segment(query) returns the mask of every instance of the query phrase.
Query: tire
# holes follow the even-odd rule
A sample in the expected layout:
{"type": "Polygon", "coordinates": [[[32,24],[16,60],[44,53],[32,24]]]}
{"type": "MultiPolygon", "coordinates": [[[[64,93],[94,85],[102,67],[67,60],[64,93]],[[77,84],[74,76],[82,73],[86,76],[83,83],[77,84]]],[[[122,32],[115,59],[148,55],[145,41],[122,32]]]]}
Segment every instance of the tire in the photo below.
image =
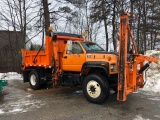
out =
{"type": "Polygon", "coordinates": [[[38,73],[36,70],[32,70],[29,75],[29,81],[30,87],[34,90],[38,90],[40,87],[40,81],[38,73]]]}
{"type": "Polygon", "coordinates": [[[88,101],[92,103],[101,104],[108,98],[110,94],[109,85],[107,81],[108,80],[103,79],[105,78],[99,75],[93,74],[91,74],[87,76],[86,77],[83,81],[82,85],[82,89],[85,97],[88,101]]]}

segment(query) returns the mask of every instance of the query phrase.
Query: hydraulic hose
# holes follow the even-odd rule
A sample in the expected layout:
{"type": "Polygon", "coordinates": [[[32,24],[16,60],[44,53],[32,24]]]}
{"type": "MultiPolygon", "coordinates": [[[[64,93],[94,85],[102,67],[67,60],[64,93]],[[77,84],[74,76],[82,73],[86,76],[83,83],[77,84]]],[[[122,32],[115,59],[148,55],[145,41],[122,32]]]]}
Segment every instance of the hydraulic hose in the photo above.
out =
{"type": "Polygon", "coordinates": [[[144,73],[142,72],[144,71],[149,67],[149,63],[147,63],[139,70],[138,74],[144,73]]]}

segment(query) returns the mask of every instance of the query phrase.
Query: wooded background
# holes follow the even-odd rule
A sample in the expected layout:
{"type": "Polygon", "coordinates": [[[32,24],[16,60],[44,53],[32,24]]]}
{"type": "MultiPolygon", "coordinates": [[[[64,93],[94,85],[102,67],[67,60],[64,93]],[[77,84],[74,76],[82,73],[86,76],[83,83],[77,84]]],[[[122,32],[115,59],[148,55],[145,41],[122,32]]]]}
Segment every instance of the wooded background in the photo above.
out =
{"type": "MultiPolygon", "coordinates": [[[[21,48],[24,48],[28,41],[32,41],[32,43],[39,43],[44,39],[44,35],[47,30],[48,26],[53,26],[53,30],[56,31],[67,32],[77,34],[85,33],[88,39],[100,43],[107,51],[109,50],[116,51],[118,46],[117,39],[117,35],[119,31],[119,18],[122,11],[129,12],[131,15],[129,22],[134,37],[139,51],[144,51],[157,48],[160,43],[160,0],[0,0],[0,31],[14,31],[16,34],[17,30],[20,34],[20,37],[23,42],[21,42],[21,48]],[[27,35],[29,39],[25,40],[27,35]]],[[[11,50],[12,55],[14,55],[16,51],[20,51],[20,47],[15,47],[17,48],[11,50]]],[[[14,44],[10,44],[8,39],[6,42],[8,41],[8,48],[14,46],[14,44]]],[[[0,59],[11,59],[9,58],[3,58],[6,56],[2,56],[0,59]]],[[[8,49],[2,50],[1,49],[1,53],[7,50],[8,49]]],[[[3,48],[3,44],[0,44],[1,48],[3,48]]],[[[1,43],[4,39],[0,39],[1,43]]],[[[20,63],[17,63],[17,67],[20,63]]]]}

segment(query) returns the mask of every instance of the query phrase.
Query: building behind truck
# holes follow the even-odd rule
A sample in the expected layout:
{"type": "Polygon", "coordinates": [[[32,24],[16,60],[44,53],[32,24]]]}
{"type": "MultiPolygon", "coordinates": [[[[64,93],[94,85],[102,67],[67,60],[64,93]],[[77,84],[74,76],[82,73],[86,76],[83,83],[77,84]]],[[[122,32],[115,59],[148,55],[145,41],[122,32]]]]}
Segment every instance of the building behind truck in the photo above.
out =
{"type": "Polygon", "coordinates": [[[7,72],[11,71],[20,72],[21,70],[20,71],[21,65],[21,54],[20,49],[21,51],[22,46],[24,46],[24,44],[23,40],[21,36],[21,32],[19,31],[9,31],[1,30],[0,33],[0,43],[1,41],[0,48],[0,71],[3,72],[7,72]]]}

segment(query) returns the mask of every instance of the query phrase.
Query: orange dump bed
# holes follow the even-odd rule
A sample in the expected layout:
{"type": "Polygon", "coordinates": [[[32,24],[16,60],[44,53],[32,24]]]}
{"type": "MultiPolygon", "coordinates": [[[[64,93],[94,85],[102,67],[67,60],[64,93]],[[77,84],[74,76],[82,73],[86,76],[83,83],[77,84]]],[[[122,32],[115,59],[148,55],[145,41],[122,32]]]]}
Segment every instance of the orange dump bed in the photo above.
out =
{"type": "Polygon", "coordinates": [[[41,66],[48,67],[52,65],[51,59],[47,59],[48,57],[48,56],[45,51],[40,51],[38,54],[38,51],[30,51],[22,49],[23,59],[23,63],[22,63],[25,67],[32,66],[41,66]]]}

